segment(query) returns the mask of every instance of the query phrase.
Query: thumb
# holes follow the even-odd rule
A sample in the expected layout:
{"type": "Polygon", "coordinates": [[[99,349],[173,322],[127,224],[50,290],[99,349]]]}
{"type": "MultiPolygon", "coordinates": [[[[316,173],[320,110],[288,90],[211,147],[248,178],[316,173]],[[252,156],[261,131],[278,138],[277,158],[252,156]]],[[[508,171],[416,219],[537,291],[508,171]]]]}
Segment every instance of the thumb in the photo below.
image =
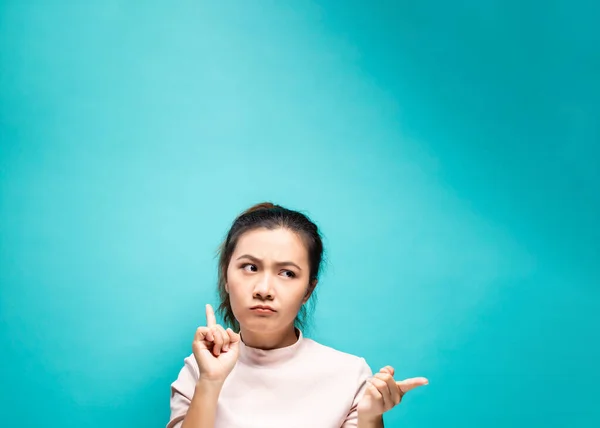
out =
{"type": "Polygon", "coordinates": [[[402,392],[405,393],[420,386],[427,385],[429,382],[427,378],[421,377],[414,377],[416,378],[411,378],[396,382],[396,383],[402,392]]]}

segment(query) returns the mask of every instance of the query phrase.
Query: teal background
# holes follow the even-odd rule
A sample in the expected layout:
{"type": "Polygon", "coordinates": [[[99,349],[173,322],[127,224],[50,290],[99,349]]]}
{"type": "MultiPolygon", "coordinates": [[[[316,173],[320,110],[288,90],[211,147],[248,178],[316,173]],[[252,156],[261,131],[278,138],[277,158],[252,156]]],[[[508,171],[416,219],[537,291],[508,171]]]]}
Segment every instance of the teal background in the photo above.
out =
{"type": "Polygon", "coordinates": [[[600,427],[599,395],[600,228],[600,60],[599,3],[591,1],[361,1],[15,1],[0,1],[0,419],[5,427],[162,427],[168,420],[169,386],[189,353],[195,326],[204,323],[203,304],[215,301],[215,250],[235,215],[253,203],[268,199],[309,213],[325,233],[329,264],[319,288],[319,300],[310,335],[326,344],[365,357],[375,371],[386,363],[395,366],[400,377],[427,376],[431,384],[408,395],[404,403],[385,415],[388,427],[600,427]]]}

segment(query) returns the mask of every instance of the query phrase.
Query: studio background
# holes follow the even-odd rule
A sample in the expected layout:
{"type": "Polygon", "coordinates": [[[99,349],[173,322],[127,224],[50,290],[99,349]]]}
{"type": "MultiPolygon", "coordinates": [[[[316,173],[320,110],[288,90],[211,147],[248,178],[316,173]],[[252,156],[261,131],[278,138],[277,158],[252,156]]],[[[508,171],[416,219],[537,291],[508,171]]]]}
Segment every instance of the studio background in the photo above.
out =
{"type": "Polygon", "coordinates": [[[400,377],[427,376],[431,384],[407,395],[403,404],[386,414],[386,427],[598,427],[599,321],[600,107],[598,3],[590,1],[369,1],[23,1],[0,1],[0,418],[3,426],[42,427],[164,427],[169,417],[169,387],[190,351],[195,327],[204,323],[204,303],[215,303],[216,250],[235,216],[253,203],[268,200],[307,212],[323,230],[329,263],[318,287],[318,303],[310,336],[330,346],[365,357],[374,370],[391,363],[400,377]]]}

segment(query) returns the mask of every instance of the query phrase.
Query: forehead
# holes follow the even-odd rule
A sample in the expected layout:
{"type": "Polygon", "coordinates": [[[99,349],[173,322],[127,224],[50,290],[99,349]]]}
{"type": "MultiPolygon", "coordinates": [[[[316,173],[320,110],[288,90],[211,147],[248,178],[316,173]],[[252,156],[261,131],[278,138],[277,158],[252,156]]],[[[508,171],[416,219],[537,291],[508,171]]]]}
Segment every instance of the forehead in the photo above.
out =
{"type": "Polygon", "coordinates": [[[299,263],[308,264],[308,256],[306,247],[299,235],[285,228],[280,228],[272,230],[262,228],[245,232],[239,239],[234,252],[233,257],[244,254],[248,254],[261,259],[279,261],[292,261],[299,263]]]}

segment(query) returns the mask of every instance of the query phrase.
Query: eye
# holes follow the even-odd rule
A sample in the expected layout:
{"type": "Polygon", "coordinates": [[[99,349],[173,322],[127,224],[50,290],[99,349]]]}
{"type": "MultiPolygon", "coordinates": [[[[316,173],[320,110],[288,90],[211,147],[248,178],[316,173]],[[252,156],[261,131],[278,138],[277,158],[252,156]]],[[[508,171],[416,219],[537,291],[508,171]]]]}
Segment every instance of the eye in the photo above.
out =
{"type": "Polygon", "coordinates": [[[285,276],[289,278],[293,278],[296,277],[296,273],[290,270],[284,270],[283,272],[285,276]]]}
{"type": "Polygon", "coordinates": [[[249,272],[256,272],[257,270],[257,269],[256,265],[248,263],[247,263],[243,265],[242,264],[242,269],[249,272]]]}

